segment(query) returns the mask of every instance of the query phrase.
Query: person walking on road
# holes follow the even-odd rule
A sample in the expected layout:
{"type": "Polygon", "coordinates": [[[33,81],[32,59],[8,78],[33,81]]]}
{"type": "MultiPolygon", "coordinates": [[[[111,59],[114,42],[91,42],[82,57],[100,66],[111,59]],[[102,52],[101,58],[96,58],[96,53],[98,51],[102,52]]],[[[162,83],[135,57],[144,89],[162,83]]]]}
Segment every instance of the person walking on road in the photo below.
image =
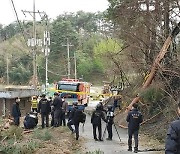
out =
{"type": "Polygon", "coordinates": [[[54,99],[52,104],[54,107],[54,127],[59,127],[60,125],[60,119],[62,111],[62,105],[63,103],[61,98],[60,98],[58,93],[56,91],[54,94],[54,99]]]}
{"type": "Polygon", "coordinates": [[[105,140],[112,140],[113,133],[112,132],[112,126],[114,123],[114,117],[113,106],[112,105],[108,105],[107,109],[108,108],[107,114],[107,118],[106,121],[107,119],[107,124],[108,138],[105,140]]]}
{"type": "Polygon", "coordinates": [[[104,115],[103,111],[100,109],[102,109],[100,104],[98,104],[95,111],[93,112],[91,118],[91,122],[93,126],[93,132],[94,140],[97,141],[98,141],[99,138],[99,141],[103,141],[102,138],[102,128],[101,119],[102,119],[106,122],[107,122],[104,115]],[[97,140],[97,138],[96,131],[97,127],[98,129],[99,135],[97,140]]]}
{"type": "Polygon", "coordinates": [[[138,135],[140,124],[141,122],[142,124],[143,118],[141,112],[138,111],[138,105],[136,102],[134,105],[133,103],[132,109],[133,110],[129,111],[126,121],[128,122],[128,137],[129,135],[128,142],[128,151],[132,151],[132,135],[134,135],[134,139],[135,143],[134,152],[137,153],[138,151],[138,135]]]}
{"type": "MultiPolygon", "coordinates": [[[[165,154],[180,154],[180,118],[176,119],[178,120],[173,121],[170,125],[168,130],[167,135],[165,146],[165,154]]],[[[180,101],[178,104],[178,110],[177,108],[179,116],[180,116],[180,101]]]]}
{"type": "Polygon", "coordinates": [[[69,119],[67,124],[68,128],[72,131],[72,135],[74,133],[76,133],[76,140],[80,139],[79,138],[79,120],[78,120],[80,117],[79,118],[77,114],[79,109],[78,108],[78,103],[77,102],[73,102],[73,108],[71,112],[70,111],[69,119]],[[72,127],[73,124],[75,128],[75,131],[72,127]]]}
{"type": "Polygon", "coordinates": [[[14,123],[17,127],[18,125],[19,127],[20,121],[21,114],[19,106],[20,99],[18,98],[15,99],[15,103],[13,103],[12,109],[12,113],[11,114],[14,119],[14,123]]]}
{"type": "Polygon", "coordinates": [[[46,99],[46,95],[44,94],[43,93],[42,98],[39,102],[38,107],[38,113],[41,113],[42,127],[43,129],[45,127],[45,123],[44,122],[46,118],[46,127],[49,127],[49,115],[51,110],[50,106],[50,102],[46,99]]]}

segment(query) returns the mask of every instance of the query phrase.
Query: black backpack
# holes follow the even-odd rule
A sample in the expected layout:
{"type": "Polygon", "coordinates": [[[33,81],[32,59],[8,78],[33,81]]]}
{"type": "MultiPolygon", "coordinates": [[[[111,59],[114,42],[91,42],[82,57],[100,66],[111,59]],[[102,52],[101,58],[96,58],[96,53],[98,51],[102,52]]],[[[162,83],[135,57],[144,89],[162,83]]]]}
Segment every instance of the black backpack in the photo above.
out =
{"type": "Polygon", "coordinates": [[[77,122],[85,123],[86,119],[86,115],[83,111],[78,109],[75,114],[76,118],[77,118],[77,122]]]}

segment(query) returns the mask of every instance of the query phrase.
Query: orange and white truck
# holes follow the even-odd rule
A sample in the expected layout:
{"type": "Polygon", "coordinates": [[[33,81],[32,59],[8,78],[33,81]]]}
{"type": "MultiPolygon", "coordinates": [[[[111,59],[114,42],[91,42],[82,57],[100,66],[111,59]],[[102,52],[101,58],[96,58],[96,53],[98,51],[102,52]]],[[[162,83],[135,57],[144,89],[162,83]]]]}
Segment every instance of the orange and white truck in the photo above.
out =
{"type": "Polygon", "coordinates": [[[72,107],[72,103],[74,102],[78,102],[78,107],[83,110],[84,110],[85,106],[87,106],[89,102],[90,88],[91,83],[79,81],[78,79],[67,79],[63,78],[62,80],[58,82],[56,86],[56,90],[60,93],[60,97],[66,99],[64,100],[68,102],[68,106],[69,110],[70,111],[72,107]]]}

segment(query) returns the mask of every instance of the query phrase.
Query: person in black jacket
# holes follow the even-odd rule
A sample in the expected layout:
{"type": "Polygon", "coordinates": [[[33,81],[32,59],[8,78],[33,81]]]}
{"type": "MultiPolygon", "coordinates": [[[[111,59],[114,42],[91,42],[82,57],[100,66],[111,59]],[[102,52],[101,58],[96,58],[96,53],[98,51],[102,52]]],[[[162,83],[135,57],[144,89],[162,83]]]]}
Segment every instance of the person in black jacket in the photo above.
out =
{"type": "MultiPolygon", "coordinates": [[[[165,145],[165,154],[180,154],[180,118],[176,119],[178,120],[173,121],[170,125],[168,130],[167,137],[165,145]]],[[[180,101],[178,104],[178,113],[180,116],[180,101]]]]}
{"type": "Polygon", "coordinates": [[[112,126],[114,123],[114,117],[113,106],[112,105],[108,105],[107,108],[108,108],[107,115],[107,120],[106,118],[107,124],[108,138],[105,140],[112,140],[112,135],[113,137],[112,130],[112,126]]]}
{"type": "Polygon", "coordinates": [[[44,94],[43,93],[42,98],[39,102],[38,107],[38,113],[41,113],[42,124],[42,128],[44,128],[45,126],[44,121],[46,118],[46,127],[50,127],[49,126],[49,115],[51,110],[50,103],[46,98],[46,95],[44,94]]]}
{"type": "Polygon", "coordinates": [[[38,123],[37,113],[29,112],[31,113],[27,114],[24,120],[24,125],[25,129],[32,129],[36,127],[38,123]]]}
{"type": "Polygon", "coordinates": [[[73,107],[70,113],[69,118],[67,125],[68,127],[72,132],[73,133],[71,134],[76,133],[76,140],[80,139],[79,138],[79,119],[78,121],[79,117],[77,115],[77,111],[79,110],[78,107],[78,103],[77,102],[73,102],[73,107]],[[75,131],[72,127],[73,124],[75,128],[75,131]]]}
{"type": "Polygon", "coordinates": [[[19,104],[20,100],[21,99],[17,98],[15,99],[15,103],[13,103],[12,109],[12,113],[11,114],[14,119],[14,124],[18,126],[19,126],[20,122],[21,112],[20,111],[19,104]]]}
{"type": "Polygon", "coordinates": [[[93,126],[93,134],[95,141],[98,141],[99,138],[99,141],[103,141],[102,138],[102,134],[101,119],[102,119],[106,122],[107,122],[106,120],[100,104],[98,104],[95,111],[93,112],[91,118],[91,122],[93,126]],[[97,140],[96,129],[97,127],[98,129],[99,135],[97,140]]]}
{"type": "Polygon", "coordinates": [[[134,152],[137,153],[138,151],[138,135],[140,124],[140,122],[141,124],[143,120],[141,112],[139,112],[137,108],[138,108],[138,104],[137,103],[133,104],[131,112],[130,110],[128,114],[126,121],[127,119],[128,125],[128,137],[129,135],[128,142],[128,147],[129,145],[128,151],[132,151],[132,135],[134,135],[134,139],[135,143],[134,152]]]}
{"type": "Polygon", "coordinates": [[[54,94],[54,99],[52,104],[54,107],[54,127],[59,127],[60,125],[60,119],[62,111],[62,105],[63,103],[61,98],[60,98],[58,93],[56,91],[54,94]]]}

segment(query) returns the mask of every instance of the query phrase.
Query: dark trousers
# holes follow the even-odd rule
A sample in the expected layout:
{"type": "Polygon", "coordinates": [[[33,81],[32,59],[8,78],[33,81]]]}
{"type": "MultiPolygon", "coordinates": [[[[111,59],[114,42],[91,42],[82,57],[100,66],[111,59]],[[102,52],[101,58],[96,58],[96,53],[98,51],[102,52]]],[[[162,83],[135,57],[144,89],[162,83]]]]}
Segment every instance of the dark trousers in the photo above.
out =
{"type": "Polygon", "coordinates": [[[94,139],[97,139],[96,130],[96,128],[98,128],[99,136],[98,137],[100,141],[102,138],[102,131],[101,124],[97,125],[93,124],[93,133],[94,139]]]}
{"type": "Polygon", "coordinates": [[[63,126],[66,126],[65,111],[62,111],[61,115],[60,116],[60,125],[61,127],[63,122],[63,126]]]}
{"type": "Polygon", "coordinates": [[[19,126],[20,122],[20,117],[14,117],[14,124],[17,126],[19,126]]]}
{"type": "Polygon", "coordinates": [[[44,129],[45,125],[44,121],[46,120],[46,127],[50,127],[49,126],[49,114],[47,113],[41,113],[42,125],[42,129],[43,127],[44,129]]]}
{"type": "Polygon", "coordinates": [[[55,110],[54,113],[54,127],[59,127],[60,125],[60,120],[61,110],[59,109],[57,110],[55,110]]]}
{"type": "Polygon", "coordinates": [[[112,125],[114,124],[110,123],[107,123],[108,138],[111,139],[112,139],[112,134],[113,136],[112,131],[112,125]]]}
{"type": "Polygon", "coordinates": [[[54,112],[55,111],[51,112],[51,126],[54,126],[54,112]]]}
{"type": "Polygon", "coordinates": [[[138,150],[138,131],[140,130],[136,130],[128,129],[128,137],[129,135],[128,141],[128,145],[131,150],[132,148],[132,136],[134,135],[135,146],[134,149],[137,150],[138,150]]]}
{"type": "Polygon", "coordinates": [[[75,128],[76,138],[77,140],[79,137],[79,123],[75,123],[71,120],[69,120],[67,124],[68,128],[73,132],[74,132],[74,128],[73,130],[72,126],[73,124],[75,128]]]}
{"type": "Polygon", "coordinates": [[[32,108],[32,112],[37,112],[37,108],[32,108]]]}

